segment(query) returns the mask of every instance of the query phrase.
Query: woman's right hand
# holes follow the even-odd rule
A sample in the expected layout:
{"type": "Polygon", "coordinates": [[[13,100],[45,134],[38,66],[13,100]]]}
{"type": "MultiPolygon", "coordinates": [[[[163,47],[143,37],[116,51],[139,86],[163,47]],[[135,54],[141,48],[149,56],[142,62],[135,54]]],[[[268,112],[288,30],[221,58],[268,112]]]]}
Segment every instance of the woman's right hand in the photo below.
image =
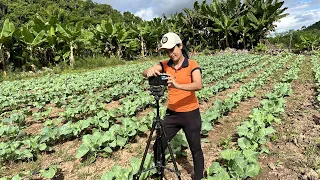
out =
{"type": "Polygon", "coordinates": [[[157,69],[152,67],[153,68],[150,68],[147,72],[147,77],[156,76],[160,75],[161,74],[157,69]]]}

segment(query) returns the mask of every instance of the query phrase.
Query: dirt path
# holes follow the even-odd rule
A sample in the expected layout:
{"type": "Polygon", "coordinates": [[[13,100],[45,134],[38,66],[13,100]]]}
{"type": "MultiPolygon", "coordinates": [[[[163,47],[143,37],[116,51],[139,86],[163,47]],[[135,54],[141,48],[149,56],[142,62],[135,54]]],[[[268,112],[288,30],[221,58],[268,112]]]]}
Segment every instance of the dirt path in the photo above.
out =
{"type": "Polygon", "coordinates": [[[309,58],[302,65],[298,80],[292,82],[293,94],[286,99],[286,112],[282,118],[282,123],[274,126],[276,133],[273,137],[274,141],[268,144],[271,154],[262,156],[260,160],[262,167],[262,173],[254,179],[299,179],[312,180],[319,179],[320,169],[320,123],[319,102],[315,102],[316,94],[316,89],[314,81],[314,76],[311,69],[312,65],[309,58]]]}

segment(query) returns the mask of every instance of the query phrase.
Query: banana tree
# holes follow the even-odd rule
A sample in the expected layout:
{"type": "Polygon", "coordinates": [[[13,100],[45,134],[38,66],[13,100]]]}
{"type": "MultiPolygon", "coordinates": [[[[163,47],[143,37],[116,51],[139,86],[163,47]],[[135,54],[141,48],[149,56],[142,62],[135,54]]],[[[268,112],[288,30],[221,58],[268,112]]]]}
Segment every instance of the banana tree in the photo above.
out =
{"type": "Polygon", "coordinates": [[[320,38],[316,35],[311,35],[307,36],[301,35],[300,38],[302,41],[301,45],[303,45],[301,46],[307,48],[308,51],[312,50],[311,51],[315,50],[314,49],[314,47],[315,47],[319,44],[320,40],[320,38]]]}
{"type": "Polygon", "coordinates": [[[250,25],[252,26],[255,31],[256,36],[255,34],[256,41],[262,37],[267,30],[268,30],[266,26],[269,21],[268,16],[267,18],[266,13],[263,13],[263,15],[259,20],[252,12],[248,12],[247,16],[250,21],[251,21],[250,25]]]}
{"type": "Polygon", "coordinates": [[[122,58],[124,50],[133,51],[137,50],[139,45],[137,39],[132,35],[136,33],[135,32],[126,28],[123,23],[113,23],[110,17],[108,21],[102,20],[101,24],[97,24],[96,28],[92,27],[91,26],[91,31],[94,35],[94,39],[92,39],[97,41],[92,43],[94,44],[102,49],[103,49],[104,53],[109,55],[109,56],[113,57],[116,55],[121,58],[122,58]],[[103,48],[100,47],[103,46],[103,48]]]}
{"type": "Polygon", "coordinates": [[[151,30],[151,26],[150,25],[146,23],[141,23],[143,24],[139,24],[135,27],[132,27],[133,32],[136,34],[140,42],[141,53],[141,57],[144,58],[145,58],[146,54],[146,40],[147,40],[149,35],[150,35],[151,30]]]}
{"type": "Polygon", "coordinates": [[[38,33],[42,31],[42,30],[46,30],[45,31],[47,35],[47,38],[50,48],[52,48],[52,50],[54,50],[56,45],[57,45],[57,41],[56,30],[57,24],[59,24],[57,16],[51,16],[49,20],[48,21],[44,20],[41,16],[37,15],[32,21],[33,22],[33,26],[32,30],[36,31],[38,33]]]}
{"type": "MultiPolygon", "coordinates": [[[[223,40],[224,39],[220,38],[222,36],[221,31],[222,33],[222,29],[216,27],[218,26],[216,20],[220,15],[222,11],[221,10],[220,6],[220,2],[216,0],[213,0],[211,4],[207,4],[204,0],[202,4],[199,9],[195,3],[194,5],[199,11],[199,12],[201,19],[203,19],[205,28],[204,28],[208,35],[209,39],[213,39],[217,47],[218,46],[220,50],[221,48],[221,40],[223,40]]],[[[212,42],[211,46],[215,46],[212,42]]]]}
{"type": "Polygon", "coordinates": [[[153,38],[149,35],[151,35],[152,28],[148,22],[142,22],[138,24],[133,24],[126,28],[130,29],[131,34],[130,35],[130,39],[137,39],[137,40],[140,44],[140,56],[143,58],[145,58],[147,53],[147,40],[148,42],[150,38],[153,38]]]}
{"type": "MultiPolygon", "coordinates": [[[[165,22],[164,24],[161,18],[154,18],[154,19],[148,22],[151,27],[151,29],[150,33],[146,42],[146,46],[147,46],[149,50],[149,54],[152,54],[156,48],[160,45],[160,41],[162,37],[168,30],[165,26],[165,22]]],[[[162,51],[158,52],[161,56],[161,52],[162,51]]]]}
{"type": "Polygon", "coordinates": [[[247,33],[251,30],[251,26],[249,26],[248,19],[246,16],[243,16],[238,19],[239,20],[238,23],[238,28],[240,35],[240,40],[239,38],[238,43],[242,43],[244,48],[246,48],[246,43],[247,33]]]}
{"type": "Polygon", "coordinates": [[[168,31],[178,33],[176,34],[180,34],[181,33],[183,28],[180,23],[178,18],[178,14],[172,14],[171,13],[170,18],[166,19],[164,22],[168,31]]]}
{"type": "Polygon", "coordinates": [[[245,1],[247,8],[248,6],[249,11],[247,14],[247,16],[251,22],[250,24],[253,28],[255,31],[255,41],[257,42],[266,35],[266,32],[274,30],[275,26],[273,23],[278,20],[288,15],[287,13],[283,14],[283,12],[288,8],[281,8],[284,3],[284,1],[280,2],[276,0],[273,2],[270,0],[266,1],[262,0],[250,1],[252,0],[247,0],[245,1]]]}
{"type": "Polygon", "coordinates": [[[44,20],[41,16],[38,15],[32,20],[33,24],[32,30],[38,33],[39,33],[43,30],[45,31],[46,37],[47,46],[44,46],[41,48],[45,48],[47,53],[46,55],[46,57],[51,57],[47,52],[52,53],[52,57],[53,57],[56,62],[60,60],[61,59],[61,55],[58,55],[56,47],[58,44],[58,39],[56,29],[58,22],[57,16],[51,16],[49,20],[49,21],[44,20]]]}
{"type": "Polygon", "coordinates": [[[234,24],[237,22],[237,18],[233,19],[232,19],[228,16],[223,13],[220,17],[222,18],[220,19],[214,17],[217,27],[215,30],[217,32],[221,32],[223,33],[226,44],[227,47],[230,47],[229,44],[228,36],[231,36],[232,39],[232,32],[237,33],[238,31],[237,26],[234,24]]]}
{"type": "Polygon", "coordinates": [[[203,41],[203,37],[204,31],[202,30],[203,28],[203,23],[201,22],[199,10],[200,6],[199,6],[198,2],[194,2],[195,10],[187,8],[183,8],[184,14],[180,12],[177,16],[179,23],[181,27],[182,25],[181,34],[184,40],[184,43],[188,44],[190,48],[194,49],[196,51],[206,45],[205,45],[207,41],[203,41]],[[191,44],[194,47],[190,47],[191,44]]]}
{"type": "Polygon", "coordinates": [[[233,42],[238,32],[237,25],[236,23],[239,17],[241,12],[242,12],[240,4],[240,0],[235,0],[223,1],[213,0],[212,6],[209,6],[213,14],[211,15],[210,19],[214,21],[214,27],[213,27],[215,32],[220,32],[223,34],[223,38],[225,41],[226,47],[230,47],[229,42],[229,37],[231,37],[232,46],[234,46],[233,42]],[[238,14],[238,16],[234,15],[238,14]]]}
{"type": "MultiPolygon", "coordinates": [[[[114,41],[112,42],[115,42],[115,46],[117,47],[117,56],[120,58],[122,58],[124,54],[123,51],[124,53],[127,49],[127,53],[130,52],[134,51],[138,49],[139,43],[132,35],[133,34],[132,31],[129,30],[124,28],[121,24],[116,24],[116,26],[115,26],[117,31],[112,35],[114,41]]],[[[125,55],[129,55],[131,54],[127,54],[125,55]]],[[[130,58],[132,58],[131,56],[130,58]]]]}
{"type": "Polygon", "coordinates": [[[30,30],[32,29],[27,26],[25,26],[22,28],[20,40],[25,44],[27,52],[28,50],[29,52],[31,62],[32,61],[36,61],[36,59],[34,56],[34,50],[38,47],[40,47],[43,42],[46,41],[45,32],[45,30],[42,30],[38,33],[34,31],[30,30]]]}
{"type": "Polygon", "coordinates": [[[68,54],[69,55],[69,59],[70,67],[73,68],[75,63],[74,53],[74,49],[76,48],[78,43],[80,42],[78,38],[81,35],[83,24],[82,22],[78,22],[76,25],[76,27],[63,26],[63,28],[61,25],[57,24],[57,27],[58,37],[60,37],[60,40],[66,43],[68,47],[69,51],[68,51],[64,54],[68,54]]]}
{"type": "Polygon", "coordinates": [[[111,19],[107,20],[109,21],[102,20],[101,23],[102,24],[97,24],[96,27],[91,26],[90,32],[91,31],[94,35],[94,36],[92,44],[93,44],[103,51],[105,55],[112,56],[114,56],[115,48],[115,47],[112,43],[112,34],[113,34],[115,29],[114,28],[113,23],[111,19]]]}
{"type": "Polygon", "coordinates": [[[3,27],[0,36],[0,62],[2,62],[3,68],[3,72],[5,77],[6,75],[6,62],[10,57],[10,50],[9,52],[10,47],[9,47],[12,42],[13,35],[15,31],[15,28],[13,23],[8,21],[10,20],[8,19],[6,19],[3,25],[3,27]]]}

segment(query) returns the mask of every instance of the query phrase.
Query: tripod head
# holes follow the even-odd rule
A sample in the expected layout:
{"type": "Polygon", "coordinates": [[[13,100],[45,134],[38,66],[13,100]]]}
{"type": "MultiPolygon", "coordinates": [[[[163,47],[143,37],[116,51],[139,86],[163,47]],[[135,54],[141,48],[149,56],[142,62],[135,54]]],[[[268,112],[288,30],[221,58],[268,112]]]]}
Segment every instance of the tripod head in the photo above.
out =
{"type": "Polygon", "coordinates": [[[162,86],[151,86],[149,90],[150,90],[152,95],[154,96],[156,100],[159,100],[164,94],[164,87],[162,86]]]}
{"type": "Polygon", "coordinates": [[[164,87],[168,86],[167,81],[167,77],[169,76],[165,74],[161,74],[157,76],[152,76],[148,78],[149,84],[151,86],[150,88],[151,94],[156,98],[154,99],[159,100],[164,94],[164,87]]]}
{"type": "Polygon", "coordinates": [[[156,119],[159,120],[160,120],[160,111],[159,102],[160,98],[164,95],[164,86],[151,86],[150,89],[151,93],[154,97],[156,101],[156,108],[157,114],[156,119]]]}

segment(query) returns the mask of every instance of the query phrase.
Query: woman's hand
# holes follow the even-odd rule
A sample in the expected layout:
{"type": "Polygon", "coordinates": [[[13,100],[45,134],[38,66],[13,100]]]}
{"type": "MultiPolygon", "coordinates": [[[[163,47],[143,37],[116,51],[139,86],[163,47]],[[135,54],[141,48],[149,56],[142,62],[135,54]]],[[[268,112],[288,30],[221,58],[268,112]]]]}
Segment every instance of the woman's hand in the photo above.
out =
{"type": "Polygon", "coordinates": [[[168,82],[167,80],[168,86],[169,87],[175,88],[179,89],[179,84],[175,81],[174,76],[173,78],[170,74],[166,74],[169,76],[167,78],[168,82]]]}
{"type": "Polygon", "coordinates": [[[156,76],[160,75],[160,73],[157,69],[152,67],[153,68],[150,68],[147,72],[147,77],[156,76]]]}

